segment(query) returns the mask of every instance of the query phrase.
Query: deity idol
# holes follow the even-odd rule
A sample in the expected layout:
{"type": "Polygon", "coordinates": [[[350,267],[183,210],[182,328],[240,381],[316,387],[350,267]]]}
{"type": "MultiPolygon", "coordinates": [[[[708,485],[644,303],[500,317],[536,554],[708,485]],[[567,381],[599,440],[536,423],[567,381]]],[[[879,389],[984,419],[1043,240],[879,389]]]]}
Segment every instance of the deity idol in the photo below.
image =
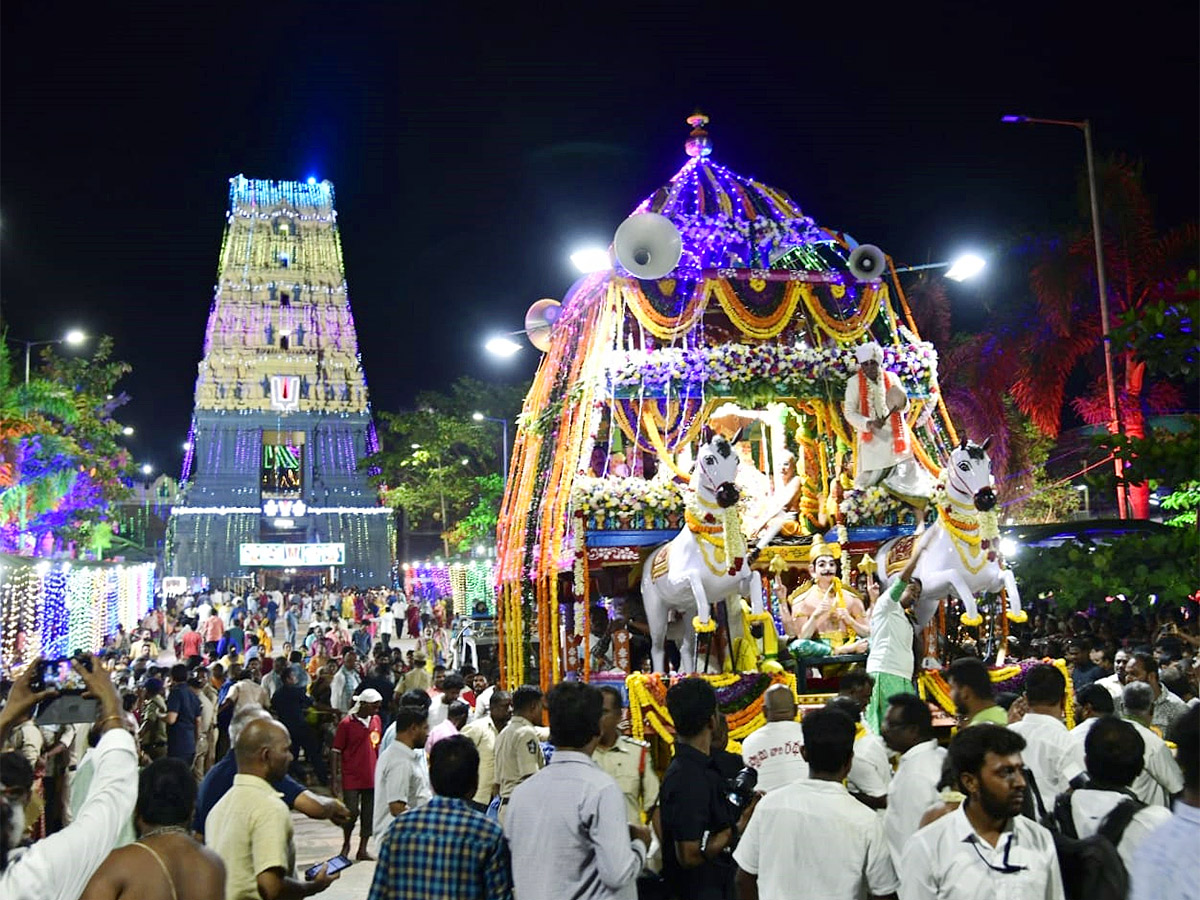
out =
{"type": "Polygon", "coordinates": [[[789,650],[798,657],[816,657],[855,652],[856,636],[869,634],[870,629],[862,599],[857,593],[845,586],[837,574],[837,560],[841,553],[839,544],[826,544],[818,535],[809,549],[814,580],[799,587],[782,606],[784,628],[791,640],[789,650]]]}

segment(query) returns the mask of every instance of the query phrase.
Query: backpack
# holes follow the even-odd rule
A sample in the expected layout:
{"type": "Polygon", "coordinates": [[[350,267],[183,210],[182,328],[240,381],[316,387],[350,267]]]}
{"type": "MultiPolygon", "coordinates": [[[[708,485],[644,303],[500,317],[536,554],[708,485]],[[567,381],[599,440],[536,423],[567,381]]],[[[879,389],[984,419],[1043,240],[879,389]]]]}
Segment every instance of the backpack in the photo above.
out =
{"type": "Polygon", "coordinates": [[[1054,839],[1066,900],[1126,900],[1129,892],[1129,875],[1116,849],[1127,826],[1144,804],[1132,797],[1122,800],[1102,821],[1096,834],[1082,839],[1078,838],[1071,812],[1071,800],[1074,788],[1056,798],[1053,817],[1048,816],[1032,773],[1027,770],[1026,777],[1036,803],[1039,821],[1051,830],[1054,839]]]}

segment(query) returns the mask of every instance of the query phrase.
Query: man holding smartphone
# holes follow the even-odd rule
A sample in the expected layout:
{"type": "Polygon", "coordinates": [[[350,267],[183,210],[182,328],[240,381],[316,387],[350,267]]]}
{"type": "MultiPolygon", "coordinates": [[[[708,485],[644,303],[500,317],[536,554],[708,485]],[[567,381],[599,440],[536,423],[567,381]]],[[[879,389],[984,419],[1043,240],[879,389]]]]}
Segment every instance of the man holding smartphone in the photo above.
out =
{"type": "Polygon", "coordinates": [[[285,727],[273,719],[262,717],[249,722],[239,736],[235,749],[238,770],[233,786],[212,809],[206,820],[206,842],[221,857],[226,869],[225,900],[276,900],[311,896],[327,889],[340,875],[321,869],[310,881],[295,879],[295,844],[290,812],[270,783],[284,777],[292,760],[290,737],[285,727]]]}

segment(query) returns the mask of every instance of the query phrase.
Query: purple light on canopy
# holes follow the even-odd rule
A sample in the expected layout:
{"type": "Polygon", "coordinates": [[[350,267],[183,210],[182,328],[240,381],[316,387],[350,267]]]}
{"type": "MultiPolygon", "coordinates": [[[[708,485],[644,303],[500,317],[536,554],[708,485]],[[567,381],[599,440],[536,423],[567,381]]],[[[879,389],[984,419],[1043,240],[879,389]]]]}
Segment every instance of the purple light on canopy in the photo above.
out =
{"type": "Polygon", "coordinates": [[[688,120],[695,127],[685,147],[691,158],[664,187],[642,202],[633,213],[657,212],[671,220],[682,234],[683,253],[674,277],[696,279],[704,269],[732,267],[769,268],[772,262],[792,248],[829,242],[830,238],[786,193],[728,170],[711,160],[712,144],[702,127],[708,119],[699,113],[688,120]]]}

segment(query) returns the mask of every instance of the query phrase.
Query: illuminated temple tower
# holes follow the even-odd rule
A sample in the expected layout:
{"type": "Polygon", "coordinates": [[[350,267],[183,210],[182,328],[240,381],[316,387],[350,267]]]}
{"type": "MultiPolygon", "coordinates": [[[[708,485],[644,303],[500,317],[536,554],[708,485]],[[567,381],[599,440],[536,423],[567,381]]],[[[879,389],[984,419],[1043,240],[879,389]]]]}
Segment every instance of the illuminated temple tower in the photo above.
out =
{"type": "Polygon", "coordinates": [[[175,576],[208,576],[214,585],[252,576],[272,575],[331,577],[344,586],[378,586],[391,582],[393,531],[392,510],[382,507],[362,459],[377,447],[347,288],[331,183],[251,180],[239,175],[230,180],[229,208],[218,273],[195,390],[194,414],[182,474],[187,500],[173,511],[167,541],[168,571],[175,576]]]}

